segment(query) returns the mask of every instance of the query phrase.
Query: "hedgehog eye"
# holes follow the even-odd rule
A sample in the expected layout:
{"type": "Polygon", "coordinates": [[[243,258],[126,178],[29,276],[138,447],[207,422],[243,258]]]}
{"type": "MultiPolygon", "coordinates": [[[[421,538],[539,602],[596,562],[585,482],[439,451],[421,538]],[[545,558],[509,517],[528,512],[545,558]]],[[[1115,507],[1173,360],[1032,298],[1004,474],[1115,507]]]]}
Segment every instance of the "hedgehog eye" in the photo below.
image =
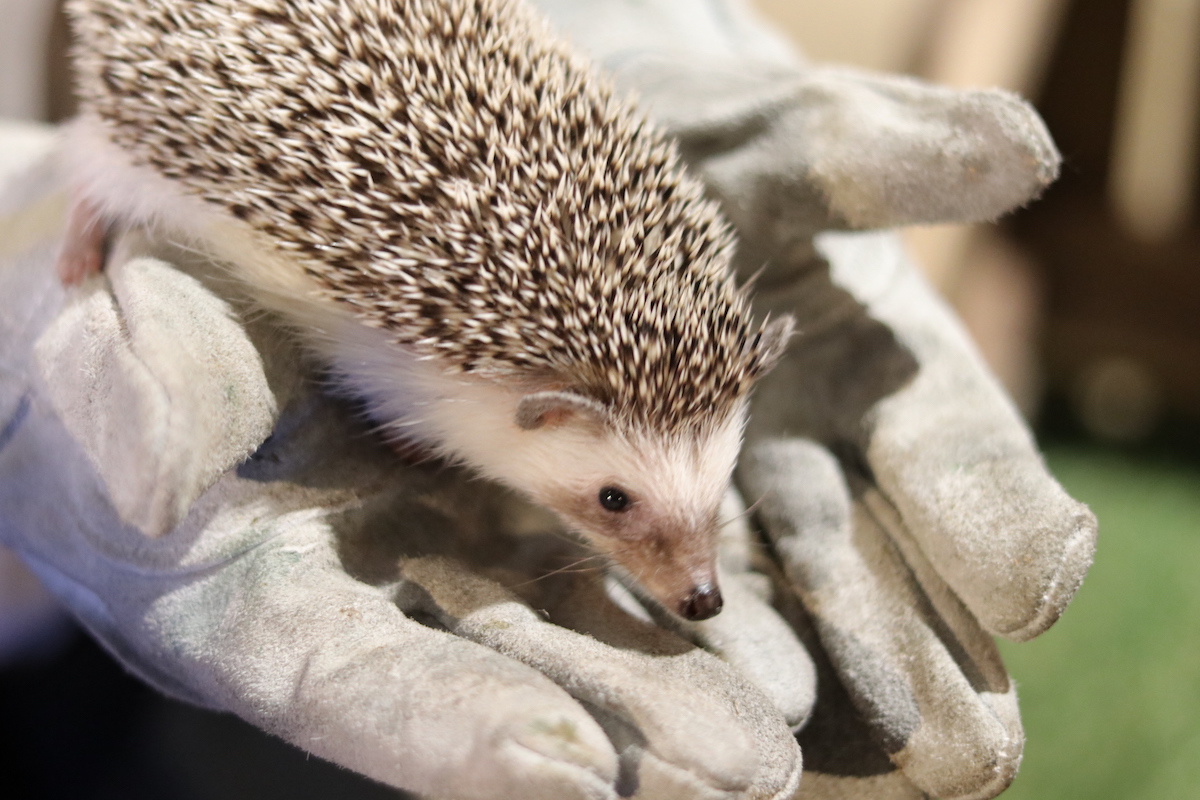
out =
{"type": "Polygon", "coordinates": [[[619,512],[627,510],[630,504],[630,500],[627,494],[622,490],[616,487],[606,486],[599,491],[598,499],[602,507],[609,511],[615,512],[619,512]]]}

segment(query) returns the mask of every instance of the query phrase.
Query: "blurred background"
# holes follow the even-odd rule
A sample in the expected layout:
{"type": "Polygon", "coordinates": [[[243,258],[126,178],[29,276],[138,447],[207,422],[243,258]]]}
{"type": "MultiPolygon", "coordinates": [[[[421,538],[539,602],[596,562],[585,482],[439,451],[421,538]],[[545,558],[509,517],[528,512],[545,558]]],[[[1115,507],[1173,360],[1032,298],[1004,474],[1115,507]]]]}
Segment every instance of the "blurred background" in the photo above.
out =
{"type": "MultiPolygon", "coordinates": [[[[1051,468],[1072,495],[1092,506],[1102,532],[1095,566],[1065,618],[1036,642],[1002,647],[1019,687],[1028,740],[1022,772],[1004,798],[1200,799],[1200,484],[1200,226],[1196,215],[1200,117],[1200,0],[749,0],[792,37],[812,59],[905,73],[956,86],[1002,86],[1021,93],[1037,104],[1065,157],[1063,176],[1040,201],[994,225],[934,227],[903,232],[931,281],[960,313],[984,356],[1038,432],[1051,468]]],[[[267,798],[279,796],[283,776],[305,776],[288,782],[288,798],[339,796],[355,779],[230,719],[170,703],[134,681],[78,632],[12,557],[0,550],[0,795],[11,798],[267,798]]],[[[0,117],[58,121],[70,115],[69,82],[60,53],[67,37],[54,0],[0,0],[0,117]]],[[[363,783],[359,791],[395,797],[363,783]]]]}

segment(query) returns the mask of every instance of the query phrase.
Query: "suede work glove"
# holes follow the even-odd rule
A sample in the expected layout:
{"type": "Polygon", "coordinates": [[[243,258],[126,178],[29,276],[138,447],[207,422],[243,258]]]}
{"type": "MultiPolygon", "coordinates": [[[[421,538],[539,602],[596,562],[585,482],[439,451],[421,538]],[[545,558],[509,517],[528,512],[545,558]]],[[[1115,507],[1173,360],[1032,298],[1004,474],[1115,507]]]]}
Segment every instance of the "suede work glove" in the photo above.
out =
{"type": "MultiPolygon", "coordinates": [[[[405,464],[364,426],[360,409],[328,396],[284,329],[239,298],[216,264],[129,232],[118,239],[103,273],[64,291],[52,269],[66,202],[48,170],[0,171],[0,282],[0,540],[15,549],[101,643],[131,670],[169,695],[212,709],[230,711],[298,746],[391,786],[446,799],[787,798],[795,793],[801,769],[800,751],[780,708],[805,718],[813,701],[813,666],[782,620],[753,591],[731,592],[721,651],[744,672],[652,622],[618,586],[608,586],[597,570],[571,571],[582,556],[547,515],[508,493],[448,467],[405,464]]],[[[746,540],[745,519],[732,514],[731,538],[746,540]]]]}
{"type": "Polygon", "coordinates": [[[754,281],[760,311],[795,314],[799,330],[784,361],[758,388],[737,481],[769,544],[761,568],[776,577],[776,604],[814,655],[819,669],[816,712],[800,734],[806,769],[800,798],[988,798],[1000,793],[1014,777],[1024,745],[1014,689],[990,635],[1026,640],[1042,632],[1059,617],[1092,563],[1096,520],[1049,476],[1024,425],[951,315],[906,258],[894,234],[826,233],[925,223],[989,220],[1037,195],[1058,173],[1058,155],[1036,112],[1007,92],[946,90],[907,79],[809,65],[736,3],[608,0],[588,3],[542,0],[562,31],[596,57],[680,142],[684,156],[739,230],[739,271],[754,281]]]}

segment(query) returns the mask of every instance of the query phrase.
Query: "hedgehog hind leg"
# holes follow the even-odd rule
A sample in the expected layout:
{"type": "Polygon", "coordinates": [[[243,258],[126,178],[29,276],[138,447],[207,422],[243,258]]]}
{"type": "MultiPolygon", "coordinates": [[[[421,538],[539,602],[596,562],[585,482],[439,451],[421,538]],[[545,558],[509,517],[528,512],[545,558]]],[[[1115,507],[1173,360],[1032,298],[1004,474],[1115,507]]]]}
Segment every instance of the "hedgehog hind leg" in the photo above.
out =
{"type": "Polygon", "coordinates": [[[63,244],[56,263],[56,271],[62,283],[67,286],[77,285],[102,270],[107,255],[109,224],[97,206],[79,193],[74,196],[69,212],[63,244]]]}

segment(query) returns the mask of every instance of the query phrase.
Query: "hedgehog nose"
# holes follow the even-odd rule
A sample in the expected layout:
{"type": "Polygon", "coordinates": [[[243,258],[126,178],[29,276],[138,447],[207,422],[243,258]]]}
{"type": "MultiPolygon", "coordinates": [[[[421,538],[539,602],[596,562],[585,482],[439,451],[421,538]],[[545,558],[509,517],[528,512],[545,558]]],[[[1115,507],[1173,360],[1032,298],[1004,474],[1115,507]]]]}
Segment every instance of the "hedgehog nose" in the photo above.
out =
{"type": "Polygon", "coordinates": [[[719,589],[711,583],[704,583],[694,588],[681,604],[679,612],[681,616],[688,620],[697,621],[708,619],[718,614],[723,606],[723,600],[719,589]]]}

